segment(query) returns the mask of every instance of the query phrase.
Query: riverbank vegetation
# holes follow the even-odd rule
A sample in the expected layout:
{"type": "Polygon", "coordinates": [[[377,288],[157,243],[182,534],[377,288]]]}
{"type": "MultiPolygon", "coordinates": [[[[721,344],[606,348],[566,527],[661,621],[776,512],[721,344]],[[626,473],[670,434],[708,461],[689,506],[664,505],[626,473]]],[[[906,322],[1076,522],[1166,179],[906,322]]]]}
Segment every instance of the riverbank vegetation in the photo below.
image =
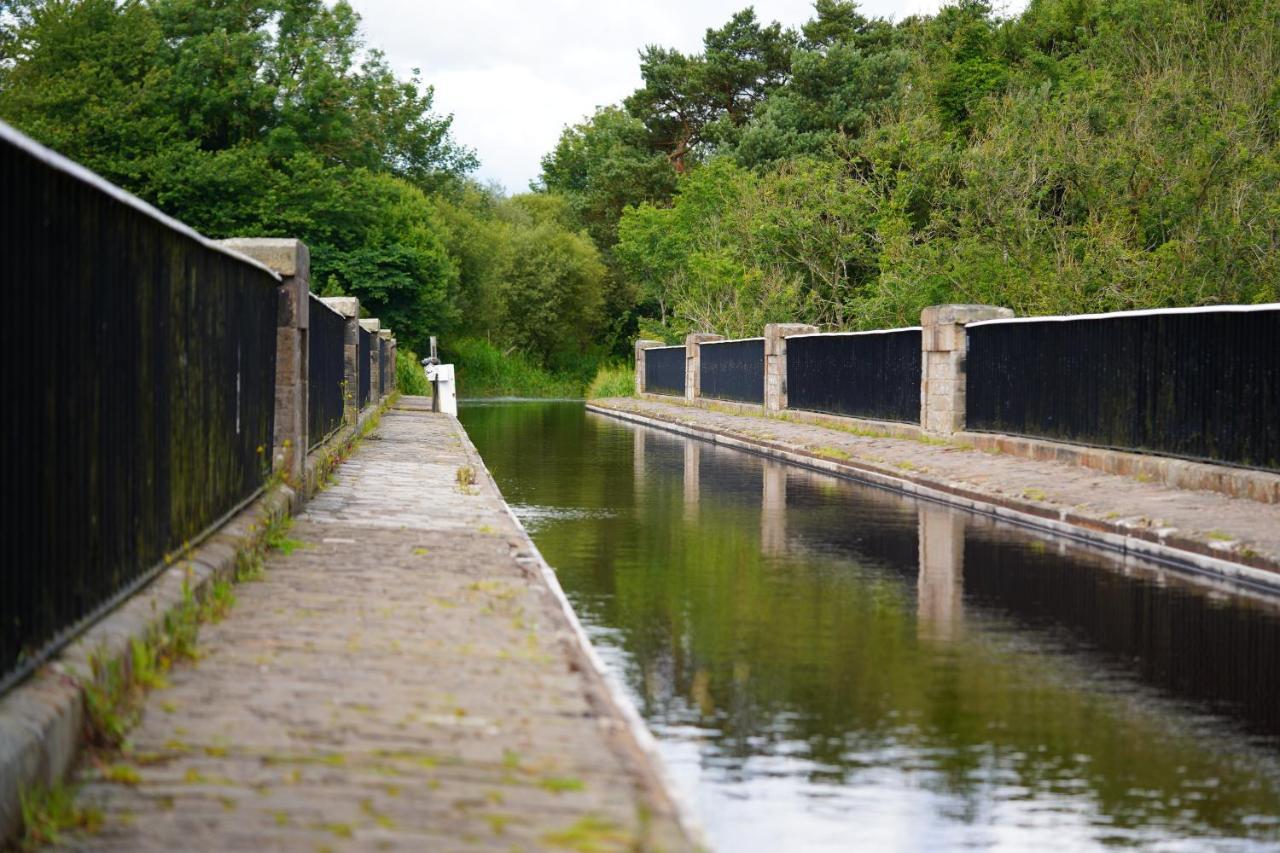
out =
{"type": "Polygon", "coordinates": [[[812,17],[797,28],[759,21],[749,8],[707,32],[698,54],[651,45],[640,53],[641,88],[571,126],[545,158],[536,190],[511,196],[473,180],[476,156],[451,136],[450,118],[434,113],[432,87],[396,76],[382,55],[362,42],[359,18],[346,2],[268,0],[228,5],[196,0],[11,2],[0,8],[0,117],[211,236],[295,236],[311,246],[313,290],[354,296],[410,349],[423,352],[432,333],[458,364],[463,393],[579,395],[601,367],[626,359],[636,336],[676,341],[691,330],[755,336],[767,321],[805,321],[836,329],[912,325],[928,303],[989,302],[1029,314],[1280,300],[1280,6],[1266,0],[1031,0],[1024,13],[1006,19],[972,0],[894,22],[864,16],[846,0],[816,0],[812,17]]]}

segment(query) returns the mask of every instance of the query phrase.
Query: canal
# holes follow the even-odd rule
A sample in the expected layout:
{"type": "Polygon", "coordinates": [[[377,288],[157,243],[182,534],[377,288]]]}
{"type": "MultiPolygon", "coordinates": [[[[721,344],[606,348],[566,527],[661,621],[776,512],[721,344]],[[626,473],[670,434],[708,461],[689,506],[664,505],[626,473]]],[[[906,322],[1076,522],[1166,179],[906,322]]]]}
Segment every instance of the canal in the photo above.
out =
{"type": "Polygon", "coordinates": [[[1195,849],[1272,847],[1280,841],[1280,610],[1274,602],[1183,578],[1159,567],[1104,554],[895,493],[586,412],[580,402],[464,403],[460,418],[510,503],[553,568],[611,674],[632,697],[657,739],[672,776],[717,850],[935,849],[949,847],[1081,849],[1103,844],[1195,849]]]}

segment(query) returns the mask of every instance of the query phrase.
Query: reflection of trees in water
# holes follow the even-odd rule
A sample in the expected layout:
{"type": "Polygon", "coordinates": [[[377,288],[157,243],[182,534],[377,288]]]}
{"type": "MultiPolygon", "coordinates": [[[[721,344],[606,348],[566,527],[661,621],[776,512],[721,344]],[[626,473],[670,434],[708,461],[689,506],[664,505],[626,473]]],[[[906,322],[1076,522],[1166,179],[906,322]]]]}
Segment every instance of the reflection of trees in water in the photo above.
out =
{"type": "MultiPolygon", "coordinates": [[[[992,798],[997,779],[1033,795],[1076,796],[1082,788],[1118,826],[1161,820],[1181,830],[1243,831],[1242,816],[1274,810],[1275,787],[1228,754],[1243,744],[1181,732],[1167,702],[1153,710],[1128,675],[1110,682],[1111,695],[1082,687],[1076,674],[1128,654],[1141,658],[1131,674],[1178,693],[1180,679],[1157,677],[1175,670],[1184,646],[1201,642],[1203,662],[1235,656],[1213,680],[1193,664],[1187,676],[1217,692],[1241,671],[1264,683],[1262,643],[1276,649],[1275,620],[1242,626],[1265,616],[1195,594],[1146,585],[1106,569],[1109,557],[1061,553],[1025,534],[859,484],[652,430],[625,430],[579,417],[578,433],[522,440],[569,456],[602,455],[589,481],[528,487],[566,505],[627,508],[609,518],[559,524],[542,530],[538,541],[588,622],[608,626],[629,660],[628,674],[648,718],[702,728],[705,759],[725,775],[749,774],[752,757],[788,753],[807,759],[814,780],[852,782],[883,763],[916,773],[917,783],[964,801],[963,813],[992,798]],[[1216,790],[1187,798],[1188,787],[1216,779],[1216,790]],[[698,497],[696,516],[689,516],[690,474],[698,497]],[[1158,644],[1172,632],[1183,634],[1172,646],[1158,644]]],[[[521,468],[520,479],[542,473],[532,466],[521,468]]],[[[487,457],[503,450],[481,446],[487,457]]]]}

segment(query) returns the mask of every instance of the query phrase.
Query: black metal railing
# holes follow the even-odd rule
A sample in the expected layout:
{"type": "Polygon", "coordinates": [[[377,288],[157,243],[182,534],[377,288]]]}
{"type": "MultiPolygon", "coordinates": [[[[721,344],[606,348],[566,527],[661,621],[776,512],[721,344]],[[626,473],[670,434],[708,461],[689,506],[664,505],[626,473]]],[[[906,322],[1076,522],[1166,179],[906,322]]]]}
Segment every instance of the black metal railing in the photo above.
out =
{"type": "Polygon", "coordinates": [[[385,396],[390,386],[389,375],[389,343],[380,337],[377,340],[378,348],[379,370],[379,397],[385,396]]]}
{"type": "Polygon", "coordinates": [[[1280,466],[1280,308],[1269,306],[1253,309],[1194,309],[976,323],[968,326],[967,387],[967,428],[974,430],[1028,435],[1074,443],[1275,470],[1280,466]]]}
{"type": "Polygon", "coordinates": [[[0,271],[10,323],[0,345],[9,371],[5,383],[3,514],[0,523],[0,692],[20,680],[78,630],[155,574],[172,555],[250,500],[264,483],[272,456],[278,279],[264,268],[224,250],[0,123],[0,271]]]}
{"type": "Polygon", "coordinates": [[[344,348],[346,319],[313,294],[310,295],[308,361],[308,426],[309,444],[312,449],[320,444],[342,425],[344,410],[345,357],[344,348]]]}
{"type": "Polygon", "coordinates": [[[673,346],[647,349],[644,353],[645,367],[644,389],[647,393],[662,394],[681,397],[685,395],[686,350],[684,346],[673,346]]]}
{"type": "Polygon", "coordinates": [[[371,391],[371,364],[373,340],[375,336],[363,328],[359,329],[359,355],[360,371],[358,405],[361,410],[369,403],[371,391]]]}
{"type": "Polygon", "coordinates": [[[879,332],[825,334],[790,337],[786,339],[786,387],[788,408],[881,420],[920,423],[921,330],[916,327],[879,332]]]}
{"type": "Polygon", "coordinates": [[[702,397],[750,403],[762,404],[764,396],[764,341],[761,337],[720,342],[704,343],[700,345],[700,393],[702,397]]]}

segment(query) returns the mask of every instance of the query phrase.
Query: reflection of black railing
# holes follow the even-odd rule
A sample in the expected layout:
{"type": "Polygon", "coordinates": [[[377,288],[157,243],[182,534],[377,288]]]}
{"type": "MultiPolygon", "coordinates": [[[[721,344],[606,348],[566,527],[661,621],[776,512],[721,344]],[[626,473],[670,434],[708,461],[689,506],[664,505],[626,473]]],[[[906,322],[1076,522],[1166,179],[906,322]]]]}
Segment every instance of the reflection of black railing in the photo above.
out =
{"type": "Polygon", "coordinates": [[[311,294],[309,315],[308,378],[308,424],[309,444],[313,449],[341,425],[343,417],[345,368],[344,363],[345,318],[331,309],[315,296],[311,294]]]}
{"type": "Polygon", "coordinates": [[[971,324],[967,330],[967,423],[968,429],[1029,435],[1075,443],[1162,454],[1261,468],[1280,470],[1280,308],[1245,310],[1204,309],[1123,313],[1093,317],[1005,320],[971,324]]]}
{"type": "Polygon", "coordinates": [[[386,340],[379,337],[377,341],[378,347],[379,369],[379,397],[385,396],[388,390],[390,384],[389,379],[389,344],[386,340]]]}
{"type": "Polygon", "coordinates": [[[358,404],[361,410],[368,404],[371,391],[371,361],[374,336],[363,328],[359,329],[359,353],[360,371],[358,404]]]}
{"type": "Polygon", "coordinates": [[[1280,669],[1280,620],[1267,608],[1243,606],[1154,580],[1145,582],[1113,569],[1111,558],[1085,553],[1060,554],[1008,536],[996,529],[981,531],[970,529],[964,543],[963,585],[966,607],[1003,610],[1024,630],[1047,629],[1057,638],[1068,636],[1067,645],[1080,648],[1177,697],[1202,702],[1211,710],[1242,720],[1263,735],[1280,735],[1280,682],[1274,676],[1280,669]]]}
{"type": "Polygon", "coordinates": [[[0,270],[10,322],[0,344],[8,372],[2,434],[6,454],[0,534],[0,691],[22,678],[78,629],[147,580],[175,552],[257,494],[272,459],[278,281],[267,270],[227,251],[0,125],[0,270]]]}
{"type": "Polygon", "coordinates": [[[921,331],[918,327],[879,332],[790,336],[786,342],[786,383],[788,408],[875,419],[918,423],[920,419],[921,331]]]}
{"type": "Polygon", "coordinates": [[[644,351],[645,371],[645,391],[649,393],[662,394],[684,397],[685,392],[685,378],[686,350],[684,346],[674,346],[648,349],[644,351]]]}
{"type": "Polygon", "coordinates": [[[700,344],[700,395],[704,397],[758,404],[762,404],[764,395],[764,342],[762,338],[727,341],[700,344]]]}

